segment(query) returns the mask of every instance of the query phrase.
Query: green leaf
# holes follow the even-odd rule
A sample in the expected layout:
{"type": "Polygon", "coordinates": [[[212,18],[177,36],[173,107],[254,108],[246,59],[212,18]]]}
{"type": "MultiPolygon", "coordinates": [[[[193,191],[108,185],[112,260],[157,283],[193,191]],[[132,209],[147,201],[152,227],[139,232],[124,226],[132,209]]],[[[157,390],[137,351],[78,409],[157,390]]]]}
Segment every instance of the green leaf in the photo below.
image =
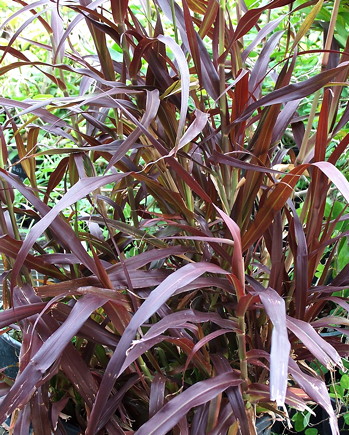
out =
{"type": "Polygon", "coordinates": [[[340,385],[335,385],[335,389],[336,393],[340,398],[344,398],[344,390],[342,386],[340,385]]]}
{"type": "Polygon", "coordinates": [[[37,94],[32,97],[33,100],[43,100],[52,99],[52,95],[50,94],[37,94]]]}
{"type": "MultiPolygon", "coordinates": [[[[113,48],[109,48],[109,52],[111,56],[112,60],[116,61],[117,62],[122,62],[123,58],[122,51],[120,54],[120,51],[113,48]]],[[[114,46],[117,46],[115,43],[114,46]]]]}
{"type": "Polygon", "coordinates": [[[318,430],[315,428],[309,428],[305,430],[305,435],[318,435],[318,430]]]}
{"type": "Polygon", "coordinates": [[[323,0],[319,0],[319,2],[312,8],[310,12],[306,17],[300,27],[299,31],[298,31],[293,44],[292,49],[293,50],[299,42],[301,39],[307,32],[310,28],[316,16],[319,12],[321,9],[323,2],[323,0]]]}
{"type": "Polygon", "coordinates": [[[349,389],[349,375],[345,374],[343,375],[342,376],[340,382],[340,386],[344,389],[349,389]]]}
{"type": "Polygon", "coordinates": [[[341,271],[348,263],[349,253],[349,244],[347,239],[343,239],[339,247],[337,259],[337,271],[341,271]]]}
{"type": "Polygon", "coordinates": [[[309,424],[310,419],[311,415],[310,412],[308,412],[303,416],[304,418],[303,420],[304,428],[308,426],[309,424]]]}
{"type": "Polygon", "coordinates": [[[304,423],[304,416],[301,412],[297,412],[292,418],[295,424],[294,425],[295,430],[298,432],[300,432],[304,430],[306,426],[304,423]]]}
{"type": "Polygon", "coordinates": [[[346,413],[343,417],[346,424],[347,425],[349,425],[349,412],[347,415],[346,413]]]}

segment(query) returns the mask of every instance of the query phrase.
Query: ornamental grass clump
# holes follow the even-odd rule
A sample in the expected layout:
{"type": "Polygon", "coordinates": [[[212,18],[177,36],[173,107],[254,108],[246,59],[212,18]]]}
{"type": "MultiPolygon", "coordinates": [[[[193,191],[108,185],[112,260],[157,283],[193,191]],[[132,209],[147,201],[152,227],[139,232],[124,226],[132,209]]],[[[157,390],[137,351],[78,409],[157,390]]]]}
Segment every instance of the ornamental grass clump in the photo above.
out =
{"type": "Polygon", "coordinates": [[[349,40],[345,26],[346,8],[336,0],[330,13],[322,1],[237,2],[208,0],[104,1],[38,1],[30,4],[14,0],[3,15],[0,76],[4,92],[1,98],[0,249],[5,269],[0,324],[6,330],[16,323],[22,333],[18,377],[1,376],[0,422],[9,418],[13,433],[64,434],[64,417],[86,434],[255,434],[257,417],[266,413],[288,425],[288,408],[311,412],[315,403],[327,411],[333,435],[340,432],[323,373],[344,369],[342,359],[348,355],[348,216],[349,184],[347,180],[349,40]],[[13,173],[9,153],[15,150],[26,177],[23,181],[13,173]],[[25,218],[27,230],[18,224],[25,218]]]}

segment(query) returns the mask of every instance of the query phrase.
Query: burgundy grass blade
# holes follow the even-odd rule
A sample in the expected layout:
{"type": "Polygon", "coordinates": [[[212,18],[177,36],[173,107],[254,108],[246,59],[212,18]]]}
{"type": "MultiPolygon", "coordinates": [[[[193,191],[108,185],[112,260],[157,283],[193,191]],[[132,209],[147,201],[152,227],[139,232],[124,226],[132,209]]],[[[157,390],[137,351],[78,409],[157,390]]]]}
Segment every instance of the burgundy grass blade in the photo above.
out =
{"type": "MultiPolygon", "coordinates": [[[[116,336],[107,330],[102,326],[98,323],[91,319],[87,319],[81,327],[77,333],[78,336],[87,338],[89,340],[95,343],[102,344],[111,348],[115,348],[119,340],[116,336]]],[[[58,303],[52,310],[52,317],[60,323],[64,323],[70,314],[72,309],[71,307],[66,304],[62,303],[58,303]]]]}
{"type": "Polygon", "coordinates": [[[63,20],[59,13],[58,8],[53,7],[51,13],[51,24],[53,39],[53,46],[52,46],[55,62],[61,63],[64,57],[65,47],[62,43],[58,52],[56,49],[59,45],[59,43],[64,32],[63,20]]]}
{"type": "MultiPolygon", "coordinates": [[[[237,386],[233,386],[227,389],[226,392],[235,417],[238,421],[240,427],[241,435],[250,435],[251,431],[251,422],[249,422],[244,401],[242,394],[241,385],[237,386]]],[[[221,374],[225,372],[233,371],[228,361],[223,355],[215,354],[211,356],[217,374],[221,374]]]]}
{"type": "Polygon", "coordinates": [[[207,404],[203,404],[196,408],[194,416],[191,425],[191,433],[192,435],[200,433],[206,433],[209,415],[209,403],[205,403],[207,404]]]}
{"type": "MultiPolygon", "coordinates": [[[[308,406],[306,404],[305,400],[310,400],[310,397],[306,394],[299,388],[291,387],[287,389],[285,402],[289,405],[302,412],[306,411],[313,415],[315,415],[314,411],[308,406]]],[[[247,391],[250,395],[253,402],[258,403],[259,400],[268,401],[269,397],[270,397],[269,386],[264,384],[250,384],[247,391]]]]}
{"type": "Polygon", "coordinates": [[[343,308],[348,312],[349,312],[349,303],[348,299],[344,297],[342,298],[334,296],[333,297],[329,296],[331,297],[326,297],[323,299],[330,301],[331,301],[339,305],[343,308]]]}
{"type": "Polygon", "coordinates": [[[268,23],[260,30],[255,38],[247,47],[243,52],[241,56],[243,61],[247,61],[246,60],[251,51],[270,33],[278,26],[285,17],[286,16],[282,15],[274,20],[273,20],[268,23]]]}
{"type": "Polygon", "coordinates": [[[275,289],[280,294],[281,294],[283,283],[282,283],[284,272],[285,267],[283,262],[284,258],[283,248],[282,233],[282,220],[281,213],[277,213],[275,217],[270,231],[272,239],[268,248],[271,258],[271,263],[272,265],[269,278],[269,286],[275,289]]]}
{"type": "Polygon", "coordinates": [[[149,405],[149,418],[153,417],[163,406],[165,401],[165,393],[166,379],[161,374],[157,373],[154,378],[151,384],[150,396],[149,405]]]}
{"type": "Polygon", "coordinates": [[[284,173],[275,169],[271,169],[264,166],[260,166],[243,161],[233,157],[231,155],[221,154],[216,151],[214,151],[210,159],[216,163],[221,163],[230,166],[245,170],[250,170],[270,174],[277,174],[282,175],[284,173]]]}
{"type": "Polygon", "coordinates": [[[126,109],[122,106],[118,104],[118,107],[125,112],[130,119],[137,125],[147,137],[161,155],[171,166],[183,180],[187,183],[189,187],[203,199],[211,203],[212,201],[210,197],[191,174],[184,170],[183,166],[179,164],[177,160],[172,157],[169,157],[168,151],[153,137],[131,113],[126,109]]]}
{"type": "Polygon", "coordinates": [[[50,435],[52,432],[52,426],[49,418],[48,401],[48,389],[44,386],[40,386],[36,391],[33,396],[31,400],[31,419],[34,433],[38,435],[50,435]]]}
{"type": "MultiPolygon", "coordinates": [[[[165,248],[155,249],[150,249],[135,256],[130,257],[125,259],[124,263],[128,270],[135,270],[141,268],[150,263],[158,261],[166,258],[172,256],[179,256],[184,254],[190,250],[190,248],[183,246],[177,245],[165,248]]],[[[122,271],[122,266],[119,262],[118,264],[112,266],[108,269],[108,273],[115,272],[118,270],[122,271]]]]}
{"type": "MultiPolygon", "coordinates": [[[[63,372],[82,398],[88,409],[92,408],[95,394],[97,393],[98,385],[87,364],[82,357],[77,349],[73,345],[69,343],[65,351],[61,354],[60,365],[63,372]]],[[[35,329],[45,341],[59,328],[60,324],[49,314],[43,314],[39,319],[38,316],[31,316],[29,319],[32,325],[37,324],[35,329]]],[[[30,302],[32,304],[38,303],[40,300],[29,286],[20,289],[14,293],[15,304],[21,304],[30,302]]],[[[107,429],[113,433],[122,435],[121,428],[118,432],[119,427],[114,416],[108,422],[107,429]]],[[[27,358],[27,364],[31,358],[27,358]]],[[[22,355],[21,364],[24,359],[22,355]]]]}
{"type": "Polygon", "coordinates": [[[325,161],[317,162],[313,163],[313,165],[319,168],[336,186],[349,204],[349,182],[345,177],[334,165],[330,163],[325,161]]]}
{"type": "Polygon", "coordinates": [[[222,210],[215,206],[217,211],[224,221],[228,228],[233,238],[234,242],[234,248],[232,260],[232,271],[236,276],[238,280],[239,284],[236,289],[238,294],[239,298],[245,294],[245,284],[244,261],[242,251],[241,238],[240,229],[236,223],[225,213],[222,210]]]}
{"type": "MultiPolygon", "coordinates": [[[[260,207],[254,220],[245,234],[244,234],[242,239],[243,251],[258,239],[263,234],[270,224],[276,212],[284,206],[291,194],[294,187],[300,176],[310,165],[308,164],[302,164],[304,165],[299,165],[285,175],[281,182],[277,184],[262,206],[260,207]]],[[[349,184],[344,176],[335,166],[328,162],[315,162],[312,165],[318,167],[337,187],[348,202],[349,202],[349,184]]]]}
{"type": "Polygon", "coordinates": [[[184,416],[194,407],[201,405],[210,401],[231,386],[236,386],[242,383],[241,379],[236,379],[236,375],[232,373],[225,373],[204,381],[199,382],[192,386],[182,393],[177,396],[166,404],[151,418],[136,431],[134,435],[164,435],[174,427],[180,420],[184,416]]]}
{"type": "Polygon", "coordinates": [[[128,0],[111,0],[111,7],[114,20],[116,24],[120,24],[123,23],[126,15],[128,4],[128,0]]]}
{"type": "Polygon", "coordinates": [[[326,385],[321,379],[310,376],[302,372],[294,360],[291,357],[289,360],[289,369],[290,373],[295,380],[304,391],[313,399],[315,403],[319,404],[325,409],[329,416],[332,435],[339,435],[338,421],[334,413],[326,385]]]}
{"type": "Polygon", "coordinates": [[[272,145],[278,141],[280,141],[292,119],[299,104],[302,99],[297,99],[286,103],[284,107],[279,114],[273,131],[273,135],[271,141],[272,145]]]}
{"type": "Polygon", "coordinates": [[[211,367],[209,363],[203,358],[202,354],[193,352],[194,345],[192,340],[185,337],[180,338],[180,333],[178,337],[173,337],[165,335],[158,335],[157,337],[147,340],[144,342],[136,342],[134,346],[131,346],[127,353],[127,356],[120,370],[120,373],[124,372],[131,364],[135,362],[137,358],[138,358],[144,354],[156,345],[165,341],[174,345],[183,350],[188,356],[193,353],[192,357],[193,363],[196,366],[207,374],[211,373],[211,367]]]}
{"type": "Polygon", "coordinates": [[[194,310],[183,310],[179,312],[171,314],[162,319],[152,326],[142,338],[139,342],[144,342],[153,338],[171,328],[185,328],[189,322],[194,323],[199,323],[210,322],[214,323],[223,328],[233,330],[237,328],[237,323],[229,319],[224,319],[217,313],[207,313],[201,312],[194,310]]]}
{"type": "Polygon", "coordinates": [[[301,221],[300,220],[293,204],[289,199],[288,205],[292,211],[296,245],[295,266],[295,301],[296,317],[299,319],[304,319],[306,307],[308,284],[308,251],[306,239],[301,221]]]}
{"type": "MultiPolygon", "coordinates": [[[[95,266],[93,261],[81,244],[75,233],[69,225],[58,217],[52,222],[51,227],[57,240],[64,246],[70,246],[72,250],[82,263],[92,271],[95,271],[95,266]]],[[[0,176],[7,181],[10,185],[14,187],[39,211],[42,216],[47,214],[51,209],[32,193],[30,189],[9,173],[0,168],[0,176]]]]}
{"type": "Polygon", "coordinates": [[[261,91],[262,81],[267,71],[268,65],[270,61],[270,56],[274,51],[281,38],[283,31],[279,31],[281,32],[274,33],[268,40],[264,46],[262,51],[259,55],[250,76],[249,85],[250,101],[254,101],[260,98],[261,91]]]}
{"type": "Polygon", "coordinates": [[[71,339],[77,332],[93,311],[102,305],[104,301],[97,297],[88,295],[82,298],[77,302],[68,318],[44,343],[36,354],[32,358],[29,363],[25,368],[18,376],[15,383],[9,392],[0,404],[0,420],[2,421],[8,417],[15,409],[24,406],[34,393],[36,387],[45,373],[60,356],[64,349],[69,343],[71,339]]]}
{"type": "MultiPolygon", "coordinates": [[[[153,91],[147,91],[146,107],[145,112],[140,122],[144,129],[148,129],[150,124],[154,119],[157,113],[160,102],[158,89],[153,91]]],[[[141,129],[139,127],[133,131],[118,148],[110,160],[106,169],[107,172],[115,163],[119,161],[134,144],[138,140],[142,133],[141,129]]]]}
{"type": "Polygon", "coordinates": [[[248,10],[245,14],[239,21],[238,25],[235,31],[233,41],[237,41],[238,39],[242,37],[257,23],[262,12],[267,9],[271,9],[284,6],[294,2],[292,0],[275,0],[262,7],[248,10]]]}
{"type": "Polygon", "coordinates": [[[287,315],[287,326],[304,344],[309,351],[326,367],[330,370],[337,366],[343,370],[343,366],[341,358],[335,348],[325,341],[315,330],[310,324],[304,321],[292,318],[287,315]]]}
{"type": "Polygon", "coordinates": [[[87,177],[78,181],[58,202],[38,223],[33,226],[22,245],[13,268],[12,275],[12,283],[14,284],[16,277],[28,254],[30,249],[38,238],[56,218],[63,209],[76,202],[96,189],[106,184],[120,180],[128,174],[121,174],[119,175],[112,175],[101,177],[87,177]]]}
{"type": "MultiPolygon", "coordinates": [[[[5,107],[20,108],[26,110],[26,113],[31,113],[37,115],[41,119],[46,122],[57,127],[68,127],[68,125],[62,120],[45,109],[39,108],[32,108],[32,104],[22,101],[16,101],[0,97],[0,105],[5,107]]],[[[31,65],[31,62],[23,62],[29,64],[31,65]]]]}
{"type": "Polygon", "coordinates": [[[217,420],[217,425],[207,434],[209,435],[219,435],[227,433],[229,429],[235,421],[236,420],[232,409],[230,403],[227,403],[222,409],[219,415],[218,422],[217,420]]]}
{"type": "Polygon", "coordinates": [[[196,72],[198,76],[199,82],[202,86],[203,82],[201,67],[201,62],[199,49],[198,45],[198,41],[196,35],[197,35],[194,29],[193,20],[189,9],[187,0],[182,1],[183,9],[183,15],[185,22],[185,26],[188,38],[188,43],[190,47],[190,51],[195,65],[196,72]]]}
{"type": "Polygon", "coordinates": [[[269,288],[264,291],[257,292],[263,304],[265,310],[273,324],[273,329],[272,333],[270,359],[270,400],[275,400],[278,406],[284,405],[286,393],[288,376],[288,363],[291,346],[288,337],[286,323],[286,314],[285,303],[283,299],[275,290],[269,288]]]}
{"type": "Polygon", "coordinates": [[[169,46],[173,53],[178,64],[178,67],[180,71],[181,89],[181,97],[180,116],[178,124],[178,128],[176,138],[176,147],[180,142],[184,129],[188,108],[188,107],[190,80],[189,68],[184,54],[182,50],[178,44],[171,38],[169,36],[159,35],[158,38],[160,41],[169,46]]]}
{"type": "MultiPolygon", "coordinates": [[[[237,323],[229,319],[222,319],[217,313],[203,313],[191,310],[184,310],[177,313],[173,313],[168,315],[152,326],[142,339],[133,341],[132,347],[128,350],[126,359],[121,369],[122,372],[141,355],[157,344],[166,339],[166,336],[161,335],[167,330],[186,329],[192,328],[191,324],[211,322],[216,324],[221,327],[226,329],[219,331],[218,336],[224,333],[220,331],[230,332],[233,330],[237,330],[237,323]]],[[[191,356],[187,358],[186,367],[189,365],[190,361],[194,355],[194,349],[193,347],[191,356]]],[[[208,336],[202,340],[208,339],[209,340],[214,337],[208,336]]],[[[202,342],[204,346],[205,341],[202,342]]],[[[195,351],[197,350],[195,344],[195,351]]]]}
{"type": "Polygon", "coordinates": [[[175,291],[188,284],[201,275],[206,272],[228,274],[224,270],[217,266],[207,263],[197,263],[193,264],[188,264],[167,277],[155,290],[153,290],[147,299],[134,315],[123,334],[117,347],[105,371],[92,413],[91,414],[86,434],[90,435],[94,434],[97,422],[112,390],[113,383],[120,374],[120,370],[126,358],[128,350],[137,332],[137,330],[148,318],[158,310],[175,291]]]}
{"type": "Polygon", "coordinates": [[[195,118],[183,135],[180,139],[178,145],[177,150],[181,149],[182,148],[193,140],[198,134],[202,132],[208,120],[209,116],[209,114],[199,111],[201,110],[196,109],[195,112],[195,118]]]}
{"type": "MultiPolygon", "coordinates": [[[[54,266],[44,260],[43,256],[35,256],[28,254],[24,261],[24,265],[30,269],[33,269],[44,275],[50,276],[59,280],[65,280],[68,278],[54,266]]],[[[21,248],[23,244],[23,242],[18,241],[7,235],[5,235],[0,237],[0,252],[14,259],[16,259],[21,248]]]]}
{"type": "Polygon", "coordinates": [[[15,323],[21,320],[41,312],[45,308],[47,304],[46,302],[38,302],[25,306],[13,308],[6,310],[0,312],[0,328],[6,327],[13,323],[15,323]]]}
{"type": "Polygon", "coordinates": [[[224,335],[232,331],[229,329],[219,329],[217,330],[212,332],[207,335],[198,341],[193,348],[186,361],[183,371],[183,373],[186,371],[191,361],[197,352],[204,346],[212,340],[222,335],[224,335]]]}
{"type": "Polygon", "coordinates": [[[249,118],[250,115],[257,109],[262,106],[266,107],[272,105],[278,104],[300,99],[312,94],[324,86],[334,78],[334,77],[348,66],[348,62],[343,62],[337,67],[320,73],[316,76],[302,82],[285,86],[274,91],[263,97],[259,100],[251,104],[240,117],[233,122],[233,124],[239,123],[249,118]]]}
{"type": "Polygon", "coordinates": [[[21,15],[23,12],[30,11],[35,14],[35,8],[38,7],[49,4],[49,0],[40,0],[24,6],[24,7],[14,12],[10,17],[3,21],[0,25],[0,30],[4,29],[9,22],[15,18],[21,15]]]}
{"type": "MultiPolygon", "coordinates": [[[[201,64],[201,69],[203,85],[209,94],[213,99],[217,99],[219,96],[219,77],[216,69],[213,64],[210,56],[204,43],[199,35],[196,35],[201,64]]],[[[187,36],[187,30],[184,15],[177,3],[172,4],[171,0],[157,0],[157,2],[168,19],[172,20],[172,6],[174,6],[176,22],[181,31],[181,34],[183,42],[189,52],[191,51],[187,36]]]]}
{"type": "Polygon", "coordinates": [[[312,322],[312,326],[316,328],[331,327],[331,325],[342,325],[349,326],[349,318],[331,315],[329,316],[323,317],[312,322]]]}
{"type": "Polygon", "coordinates": [[[127,380],[113,397],[111,401],[107,405],[101,418],[97,431],[107,425],[110,420],[110,416],[113,412],[121,404],[124,397],[128,390],[140,381],[139,376],[135,374],[127,380]]]}

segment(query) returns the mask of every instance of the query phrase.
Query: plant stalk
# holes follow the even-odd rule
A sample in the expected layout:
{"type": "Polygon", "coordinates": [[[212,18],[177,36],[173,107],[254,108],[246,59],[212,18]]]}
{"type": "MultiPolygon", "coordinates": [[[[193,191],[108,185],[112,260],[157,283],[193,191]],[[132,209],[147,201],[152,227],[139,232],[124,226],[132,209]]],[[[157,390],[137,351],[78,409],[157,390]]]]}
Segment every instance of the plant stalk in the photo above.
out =
{"type": "Polygon", "coordinates": [[[241,377],[244,382],[243,386],[246,388],[248,384],[248,370],[246,352],[246,329],[245,316],[243,315],[238,317],[238,327],[241,332],[240,331],[237,335],[238,341],[238,352],[240,363],[240,365],[241,377]]]}

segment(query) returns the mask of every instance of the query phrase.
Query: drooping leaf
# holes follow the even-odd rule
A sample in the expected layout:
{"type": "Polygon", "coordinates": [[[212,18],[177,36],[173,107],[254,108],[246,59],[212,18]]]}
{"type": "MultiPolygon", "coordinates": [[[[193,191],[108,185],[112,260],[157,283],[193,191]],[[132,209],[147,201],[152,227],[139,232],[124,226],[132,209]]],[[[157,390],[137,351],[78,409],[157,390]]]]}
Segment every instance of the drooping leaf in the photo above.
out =
{"type": "Polygon", "coordinates": [[[235,31],[233,41],[235,41],[242,37],[257,23],[260,16],[263,11],[267,9],[271,9],[287,5],[293,2],[290,0],[276,0],[271,2],[266,5],[259,8],[254,8],[247,11],[244,16],[240,19],[235,31]]]}
{"type": "Polygon", "coordinates": [[[80,299],[77,302],[67,320],[47,339],[38,352],[34,355],[29,363],[16,379],[16,381],[9,392],[0,404],[0,420],[3,421],[17,408],[24,406],[33,394],[37,386],[45,373],[62,353],[65,348],[84,322],[94,310],[100,307],[105,301],[95,296],[88,295],[80,299]]]}
{"type": "Polygon", "coordinates": [[[150,419],[137,430],[135,435],[164,435],[170,431],[189,410],[194,407],[208,402],[227,389],[227,388],[241,384],[241,380],[236,378],[235,373],[225,373],[204,381],[199,382],[189,388],[166,404],[150,419]]]}
{"type": "Polygon", "coordinates": [[[286,323],[286,311],[284,299],[274,290],[270,288],[257,293],[263,304],[264,308],[273,324],[273,329],[272,333],[270,359],[270,399],[275,400],[278,406],[282,406],[285,402],[288,374],[288,363],[291,346],[288,337],[286,323]]]}
{"type": "Polygon", "coordinates": [[[162,319],[151,327],[149,330],[142,338],[139,342],[144,342],[153,338],[161,334],[170,328],[183,328],[187,326],[189,322],[194,323],[212,322],[224,328],[233,330],[237,328],[237,324],[232,320],[224,319],[217,313],[207,313],[201,312],[194,310],[183,310],[179,312],[171,314],[162,319]]]}
{"type": "Polygon", "coordinates": [[[224,270],[217,266],[207,263],[196,263],[186,265],[169,276],[152,292],[135,314],[128,325],[121,338],[117,348],[112,357],[105,371],[91,416],[87,430],[87,434],[91,434],[95,432],[95,426],[109,396],[113,386],[113,382],[120,374],[120,370],[127,355],[127,351],[131,344],[136,334],[138,328],[154,313],[158,310],[175,291],[188,284],[201,275],[206,272],[227,274],[224,270]]]}
{"type": "MultiPolygon", "coordinates": [[[[147,95],[146,106],[145,112],[140,122],[144,129],[148,129],[150,124],[156,116],[159,106],[160,102],[159,97],[159,93],[158,89],[153,91],[147,91],[147,95]]],[[[142,133],[139,127],[133,131],[118,148],[110,160],[106,169],[107,172],[114,164],[120,160],[138,139],[142,133]]]]}
{"type": "Polygon", "coordinates": [[[233,124],[239,123],[247,119],[254,111],[260,107],[273,105],[301,99],[311,94],[320,89],[344,69],[348,67],[348,62],[343,62],[337,67],[320,73],[316,76],[299,83],[287,85],[272,92],[250,105],[240,117],[233,122],[233,124]]]}
{"type": "Polygon", "coordinates": [[[314,402],[319,404],[325,409],[329,416],[332,435],[339,435],[338,421],[334,413],[326,385],[321,379],[308,375],[301,371],[296,362],[291,358],[289,360],[289,369],[292,376],[303,390],[312,398],[314,402]]]}
{"type": "MultiPolygon", "coordinates": [[[[66,280],[67,278],[58,268],[45,261],[45,259],[41,256],[35,256],[28,254],[25,258],[24,265],[29,268],[37,271],[42,274],[55,278],[59,280],[66,280]]],[[[4,235],[0,237],[0,252],[14,259],[16,259],[21,248],[23,243],[14,239],[8,235],[4,235]]]]}
{"type": "MultiPolygon", "coordinates": [[[[202,39],[199,35],[196,35],[201,64],[202,81],[204,87],[207,91],[214,99],[218,98],[219,92],[219,79],[217,71],[213,64],[206,47],[202,39]]],[[[170,0],[157,0],[162,10],[169,19],[172,20],[172,7],[174,7],[176,22],[181,32],[182,39],[186,48],[190,53],[190,45],[188,41],[185,20],[183,12],[177,3],[170,0]]],[[[211,10],[212,11],[216,10],[217,5],[214,4],[211,10]]]]}
{"type": "Polygon", "coordinates": [[[15,282],[15,279],[30,249],[38,238],[56,218],[62,210],[90,193],[94,190],[104,185],[118,180],[124,177],[125,173],[121,175],[113,175],[102,177],[87,177],[78,181],[58,202],[38,223],[34,225],[22,245],[13,268],[12,277],[12,282],[15,282]]]}
{"type": "Polygon", "coordinates": [[[46,302],[38,302],[29,305],[10,309],[6,310],[0,312],[0,328],[6,327],[13,323],[15,323],[27,317],[29,317],[42,311],[46,306],[46,302]]]}
{"type": "Polygon", "coordinates": [[[197,109],[196,108],[195,114],[195,118],[183,135],[180,139],[178,145],[177,150],[181,149],[182,148],[190,142],[200,133],[201,133],[205,126],[207,122],[209,115],[197,109]]]}
{"type": "Polygon", "coordinates": [[[287,316],[287,326],[304,344],[309,350],[323,365],[329,369],[332,369],[335,365],[343,369],[342,360],[335,348],[324,340],[315,330],[310,324],[304,321],[287,316]]]}
{"type": "Polygon", "coordinates": [[[271,32],[280,24],[285,17],[285,16],[282,15],[277,18],[276,19],[271,21],[264,26],[263,27],[258,33],[254,40],[249,44],[242,54],[242,58],[245,62],[249,54],[256,46],[258,44],[271,32]]]}
{"type": "MultiPolygon", "coordinates": [[[[57,239],[61,242],[63,246],[70,246],[72,250],[82,263],[86,265],[91,271],[95,271],[94,263],[85,250],[74,232],[68,224],[58,217],[52,222],[51,226],[57,239]]],[[[4,170],[0,168],[0,176],[19,191],[24,197],[28,199],[33,206],[39,211],[41,215],[46,215],[50,210],[50,208],[31,192],[31,190],[22,183],[20,181],[4,170]]]]}
{"type": "Polygon", "coordinates": [[[243,161],[233,157],[230,155],[220,154],[215,151],[211,157],[212,161],[220,163],[245,170],[250,170],[258,172],[283,175],[283,172],[263,166],[260,166],[243,161]]]}
{"type": "MultiPolygon", "coordinates": [[[[290,196],[301,174],[311,165],[308,164],[303,165],[299,165],[290,171],[288,174],[284,176],[281,182],[277,184],[262,206],[259,210],[254,220],[247,231],[242,238],[242,246],[243,251],[261,236],[270,223],[277,211],[279,211],[284,205],[290,196]]],[[[333,165],[328,162],[315,162],[312,165],[318,167],[337,187],[349,203],[349,184],[342,173],[333,165]]]]}

